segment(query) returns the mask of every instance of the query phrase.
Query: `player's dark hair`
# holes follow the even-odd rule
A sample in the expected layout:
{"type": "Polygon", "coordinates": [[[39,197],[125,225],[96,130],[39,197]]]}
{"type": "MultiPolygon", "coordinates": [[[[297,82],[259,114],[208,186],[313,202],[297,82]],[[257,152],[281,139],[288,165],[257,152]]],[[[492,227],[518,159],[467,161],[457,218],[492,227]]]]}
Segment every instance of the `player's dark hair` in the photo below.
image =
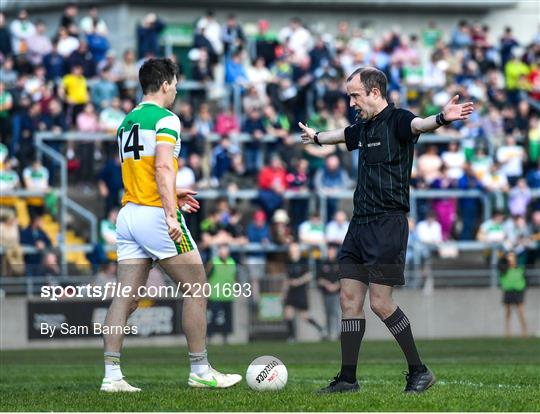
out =
{"type": "Polygon", "coordinates": [[[153,58],[147,60],[142,66],[139,71],[139,79],[144,95],[158,92],[163,82],[172,83],[177,73],[177,66],[168,58],[153,58]]]}
{"type": "Polygon", "coordinates": [[[375,68],[371,67],[365,67],[363,68],[358,68],[347,78],[347,82],[350,82],[355,76],[359,75],[362,84],[366,90],[366,94],[369,95],[372,89],[375,88],[379,89],[382,97],[386,98],[387,92],[387,85],[388,83],[386,75],[381,71],[375,68]]]}

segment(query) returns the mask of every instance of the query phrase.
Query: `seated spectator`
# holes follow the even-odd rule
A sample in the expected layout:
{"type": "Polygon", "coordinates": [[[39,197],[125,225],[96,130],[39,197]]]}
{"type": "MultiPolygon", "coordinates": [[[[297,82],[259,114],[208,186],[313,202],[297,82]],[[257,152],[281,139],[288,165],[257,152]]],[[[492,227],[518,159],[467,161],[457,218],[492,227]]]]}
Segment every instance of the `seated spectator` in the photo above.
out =
{"type": "Polygon", "coordinates": [[[308,221],[306,221],[300,225],[298,235],[300,243],[309,245],[314,246],[322,246],[325,242],[325,226],[318,212],[313,212],[308,221]]]}
{"type": "Polygon", "coordinates": [[[104,109],[100,112],[99,117],[99,129],[108,133],[115,135],[117,130],[121,124],[126,115],[126,114],[121,108],[121,101],[119,97],[113,97],[109,106],[107,102],[103,102],[104,109]]]}
{"type": "Polygon", "coordinates": [[[258,209],[253,216],[253,221],[248,225],[247,230],[247,236],[250,243],[268,244],[272,241],[269,227],[267,223],[267,217],[264,211],[258,209]]]}
{"type": "Polygon", "coordinates": [[[506,144],[498,148],[496,155],[497,160],[501,165],[502,172],[506,175],[510,185],[514,186],[519,178],[523,175],[523,163],[526,159],[526,154],[523,147],[516,144],[515,138],[509,135],[506,139],[506,144]]]}
{"type": "Polygon", "coordinates": [[[208,104],[204,103],[199,106],[199,110],[194,122],[195,128],[196,133],[206,137],[214,130],[214,124],[210,110],[208,104]]]}
{"type": "Polygon", "coordinates": [[[233,112],[231,105],[227,105],[222,112],[217,115],[215,125],[215,131],[222,136],[240,133],[240,126],[238,120],[233,112]]]}
{"type": "MultiPolygon", "coordinates": [[[[291,163],[292,167],[288,172],[286,177],[288,189],[292,191],[308,193],[309,187],[309,166],[308,161],[304,158],[299,157],[292,159],[291,163]]],[[[296,231],[301,223],[307,220],[309,209],[309,198],[294,198],[289,201],[290,207],[292,225],[295,231],[296,231]]]]}
{"type": "Polygon", "coordinates": [[[255,180],[252,175],[248,174],[241,153],[236,153],[232,156],[230,169],[225,172],[221,180],[221,186],[229,192],[233,193],[241,189],[247,189],[255,186],[255,180]]]}
{"type": "Polygon", "coordinates": [[[417,161],[418,175],[422,177],[428,185],[439,176],[439,173],[442,162],[441,158],[438,153],[438,149],[436,145],[430,145],[425,153],[418,157],[417,161]]]}
{"type": "Polygon", "coordinates": [[[121,88],[123,97],[135,98],[135,92],[137,88],[139,83],[138,78],[138,71],[137,66],[135,60],[135,53],[132,49],[128,49],[123,53],[122,58],[120,74],[120,80],[122,81],[121,88]]]}
{"type": "Polygon", "coordinates": [[[107,25],[103,18],[99,17],[98,8],[93,4],[89,9],[87,15],[81,19],[80,23],[80,27],[81,31],[85,34],[89,34],[95,32],[107,37],[108,31],[107,25]]]}
{"type": "Polygon", "coordinates": [[[325,233],[326,242],[330,244],[336,244],[340,245],[342,244],[348,229],[349,221],[345,212],[340,210],[334,214],[334,219],[329,222],[326,227],[326,235],[325,233]]]}
{"type": "Polygon", "coordinates": [[[329,219],[333,216],[337,208],[338,199],[332,198],[332,193],[338,192],[348,188],[352,188],[354,184],[347,173],[341,165],[339,158],[335,155],[331,155],[326,159],[324,168],[316,172],[314,179],[314,183],[315,189],[319,194],[323,194],[327,196],[327,214],[329,219]]]}
{"type": "Polygon", "coordinates": [[[36,31],[28,40],[28,57],[30,61],[33,65],[42,65],[43,57],[48,54],[52,51],[52,44],[50,39],[46,33],[47,28],[44,22],[40,20],[37,22],[35,27],[36,31]]]}
{"type": "Polygon", "coordinates": [[[273,242],[279,245],[286,245],[290,244],[293,240],[292,230],[289,225],[290,220],[286,210],[282,209],[277,209],[274,213],[272,221],[273,221],[271,230],[272,238],[273,242]]]}
{"type": "Polygon", "coordinates": [[[178,157],[178,169],[176,177],[176,189],[194,189],[196,182],[195,175],[193,171],[190,167],[186,165],[186,160],[182,157],[178,157]]]}
{"type": "Polygon", "coordinates": [[[12,21],[10,25],[10,31],[12,42],[12,50],[15,55],[24,54],[28,51],[28,43],[30,38],[35,35],[36,29],[33,23],[29,19],[29,15],[27,9],[21,8],[18,12],[17,18],[12,21]]]}
{"type": "Polygon", "coordinates": [[[100,237],[102,244],[106,246],[109,245],[114,246],[117,242],[116,225],[118,214],[118,208],[112,208],[108,213],[105,219],[101,220],[100,225],[100,237]]]}
{"type": "Polygon", "coordinates": [[[16,171],[12,167],[12,161],[9,159],[5,159],[0,165],[0,191],[4,197],[4,193],[17,189],[20,185],[20,180],[18,175],[16,171]]]}
{"type": "Polygon", "coordinates": [[[286,172],[282,161],[278,156],[274,155],[270,160],[270,164],[262,169],[259,175],[259,201],[263,210],[267,216],[272,216],[275,210],[281,207],[283,203],[283,195],[287,187],[286,172]]]}
{"type": "Polygon", "coordinates": [[[481,224],[477,236],[477,240],[482,242],[489,243],[502,243],[506,237],[503,226],[504,220],[504,214],[500,211],[495,211],[491,218],[481,224]]]}
{"type": "Polygon", "coordinates": [[[288,119],[285,115],[278,113],[272,105],[266,105],[263,110],[264,115],[263,122],[265,129],[268,133],[270,135],[277,138],[284,138],[288,136],[291,128],[290,123],[288,119]]]}
{"type": "Polygon", "coordinates": [[[35,159],[32,164],[24,169],[22,176],[26,189],[33,191],[42,192],[43,196],[28,197],[27,202],[30,215],[43,215],[44,197],[49,188],[49,171],[41,163],[39,159],[35,159]]]}
{"type": "Polygon", "coordinates": [[[202,233],[201,239],[202,241],[202,248],[206,248],[214,246],[225,243],[230,243],[232,240],[232,236],[226,231],[225,226],[221,222],[221,212],[217,209],[213,209],[207,217],[207,218],[202,221],[200,226],[202,233]]]}
{"type": "Polygon", "coordinates": [[[526,179],[520,177],[517,181],[516,186],[511,189],[509,193],[508,204],[509,211],[512,216],[522,216],[526,215],[528,206],[531,200],[531,192],[527,185],[526,179]]]}
{"type": "Polygon", "coordinates": [[[487,154],[486,149],[482,146],[476,149],[474,156],[471,161],[471,165],[474,172],[479,181],[483,181],[485,176],[489,173],[491,166],[493,162],[493,158],[487,154]]]}
{"type": "Polygon", "coordinates": [[[266,99],[267,94],[266,92],[267,84],[272,80],[272,74],[266,65],[263,57],[257,57],[253,65],[247,68],[247,72],[249,83],[256,89],[258,94],[262,99],[266,99]]]}
{"type": "Polygon", "coordinates": [[[248,85],[247,90],[242,100],[242,108],[245,113],[249,113],[253,110],[258,110],[256,111],[262,112],[266,108],[268,104],[268,100],[266,95],[261,95],[256,88],[252,85],[248,85]]]}
{"type": "Polygon", "coordinates": [[[33,247],[38,251],[35,253],[29,253],[24,256],[26,268],[25,273],[29,276],[39,276],[40,270],[41,272],[40,265],[42,261],[43,254],[47,248],[52,248],[52,242],[42,228],[42,220],[41,216],[33,216],[29,225],[27,228],[21,231],[20,236],[21,245],[33,247]]]}
{"type": "Polygon", "coordinates": [[[58,41],[54,40],[52,44],[51,51],[43,56],[42,63],[45,68],[46,72],[46,79],[49,81],[59,82],[63,78],[66,73],[66,64],[65,59],[63,55],[59,53],[58,48],[58,41]]]}
{"type": "Polygon", "coordinates": [[[91,79],[95,77],[97,73],[97,63],[95,58],[90,50],[89,51],[87,40],[81,40],[77,49],[70,54],[67,60],[68,66],[72,68],[77,65],[80,65],[83,69],[83,74],[87,79],[91,79]]]}
{"type": "Polygon", "coordinates": [[[440,224],[436,219],[436,215],[432,212],[429,212],[425,220],[418,222],[416,227],[416,231],[418,236],[418,240],[423,243],[430,244],[437,244],[443,242],[442,232],[442,228],[440,224]]]}
{"type": "Polygon", "coordinates": [[[503,229],[506,237],[505,238],[504,246],[506,250],[513,250],[518,256],[518,261],[521,263],[527,263],[527,249],[533,245],[531,238],[532,234],[531,228],[527,222],[525,216],[520,216],[516,215],[509,218],[503,223],[503,229]]]}
{"type": "Polygon", "coordinates": [[[91,99],[94,106],[100,110],[104,108],[115,98],[119,98],[119,93],[118,88],[116,83],[112,80],[110,72],[108,68],[104,68],[100,76],[97,81],[92,83],[91,90],[91,99]]]}
{"type": "Polygon", "coordinates": [[[59,284],[58,278],[61,274],[58,257],[57,253],[53,250],[48,249],[44,251],[41,264],[41,268],[39,272],[39,276],[46,278],[46,284],[53,286],[59,284]]]}
{"type": "Polygon", "coordinates": [[[244,52],[241,50],[237,50],[229,57],[225,57],[225,83],[231,85],[237,85],[243,88],[245,88],[249,82],[248,76],[245,68],[242,62],[244,52]]]}
{"type": "Polygon", "coordinates": [[[450,178],[457,181],[463,174],[463,167],[466,161],[464,152],[460,150],[459,145],[457,141],[451,141],[448,146],[448,150],[442,153],[441,158],[443,162],[447,167],[448,175],[450,178]]]}
{"type": "Polygon", "coordinates": [[[0,246],[3,250],[1,257],[1,274],[4,276],[24,276],[24,259],[20,241],[20,235],[17,218],[15,213],[12,209],[0,209],[0,246]]]}
{"type": "Polygon", "coordinates": [[[218,180],[220,180],[226,172],[230,170],[232,161],[231,159],[233,153],[238,152],[231,143],[231,139],[227,136],[223,136],[221,140],[217,146],[213,148],[212,155],[212,176],[218,180]]]}
{"type": "Polygon", "coordinates": [[[100,132],[100,127],[99,122],[94,105],[91,103],[87,103],[84,107],[83,111],[77,116],[76,121],[77,129],[81,132],[100,132]]]}

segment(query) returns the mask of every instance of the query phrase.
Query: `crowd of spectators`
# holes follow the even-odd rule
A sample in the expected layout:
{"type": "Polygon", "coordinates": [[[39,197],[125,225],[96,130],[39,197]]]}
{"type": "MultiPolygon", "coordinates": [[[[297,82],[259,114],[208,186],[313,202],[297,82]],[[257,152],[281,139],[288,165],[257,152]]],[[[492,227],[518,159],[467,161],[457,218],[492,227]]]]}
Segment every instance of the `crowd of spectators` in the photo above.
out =
{"type": "MultiPolygon", "coordinates": [[[[258,20],[255,33],[248,32],[234,14],[221,21],[210,11],[193,24],[193,42],[187,61],[178,62],[181,79],[197,81],[201,87],[182,94],[172,109],[182,121],[182,157],[179,163],[177,186],[182,188],[226,190],[229,197],[241,190],[256,190],[256,197],[247,205],[230,205],[226,198],[205,203],[204,213],[190,219],[190,226],[202,249],[223,244],[255,243],[285,245],[295,240],[314,247],[343,240],[351,204],[331,195],[354,187],[358,159],[342,146],[302,147],[296,135],[299,120],[319,130],[345,127],[355,121],[356,115],[349,106],[343,80],[359,65],[374,65],[385,72],[389,80],[388,101],[424,116],[436,114],[453,94],[475,102],[476,110],[468,121],[457,122],[436,131],[448,142],[417,145],[411,185],[418,189],[476,189],[493,194],[493,205],[513,223],[523,222],[533,235],[530,217],[539,217],[540,204],[535,198],[540,182],[540,31],[530,34],[530,38],[518,42],[509,26],[501,33],[491,33],[489,25],[462,20],[447,34],[433,22],[410,34],[394,29],[375,35],[347,21],[341,21],[333,34],[315,32],[306,21],[293,17],[285,27],[272,27],[266,19],[258,20]],[[301,194],[327,194],[327,221],[317,215],[318,206],[301,194]]],[[[57,175],[52,164],[35,162],[34,136],[38,131],[103,133],[112,134],[141,97],[136,73],[146,58],[164,55],[160,37],[168,24],[154,13],[148,13],[134,29],[137,47],[117,52],[122,46],[114,43],[109,27],[95,6],[83,11],[76,4],[68,3],[57,27],[48,27],[23,9],[8,20],[0,13],[0,134],[2,139],[0,184],[3,189],[28,188],[39,179],[55,186],[57,175]]],[[[87,185],[96,182],[104,206],[97,214],[108,221],[102,228],[110,233],[122,193],[119,161],[114,150],[90,140],[77,143],[51,142],[67,156],[71,185],[87,185]]],[[[461,198],[443,196],[434,200],[418,200],[418,220],[432,220],[440,226],[440,241],[485,239],[485,223],[481,225],[481,200],[473,197],[461,198]]],[[[255,251],[247,258],[255,263],[265,263],[268,255],[255,251]]],[[[518,240],[505,230],[503,242],[514,248],[518,240]]],[[[41,215],[43,207],[31,212],[33,226],[39,226],[32,218],[41,215]]]]}

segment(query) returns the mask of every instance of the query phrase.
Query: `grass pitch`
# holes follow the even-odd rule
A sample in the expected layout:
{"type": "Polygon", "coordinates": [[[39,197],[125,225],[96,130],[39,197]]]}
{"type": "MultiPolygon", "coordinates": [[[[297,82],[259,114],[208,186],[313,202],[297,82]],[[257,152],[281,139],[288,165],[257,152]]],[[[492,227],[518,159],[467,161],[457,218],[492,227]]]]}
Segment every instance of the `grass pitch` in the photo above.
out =
{"type": "Polygon", "coordinates": [[[103,394],[98,391],[103,374],[102,353],[100,349],[2,351],[0,355],[0,411],[285,411],[540,411],[540,339],[476,339],[419,341],[418,345],[422,356],[437,376],[439,382],[423,395],[403,395],[405,363],[398,345],[391,341],[367,341],[362,344],[359,371],[362,391],[353,394],[317,396],[313,393],[335,375],[339,367],[339,343],[289,344],[269,342],[235,346],[210,346],[209,351],[211,362],[221,371],[244,373],[250,361],[260,355],[274,355],[283,360],[289,371],[289,381],[285,389],[276,393],[259,393],[250,390],[244,381],[235,388],[227,390],[196,390],[187,388],[188,365],[186,348],[127,348],[122,355],[123,371],[130,383],[143,389],[139,394],[103,394]]]}

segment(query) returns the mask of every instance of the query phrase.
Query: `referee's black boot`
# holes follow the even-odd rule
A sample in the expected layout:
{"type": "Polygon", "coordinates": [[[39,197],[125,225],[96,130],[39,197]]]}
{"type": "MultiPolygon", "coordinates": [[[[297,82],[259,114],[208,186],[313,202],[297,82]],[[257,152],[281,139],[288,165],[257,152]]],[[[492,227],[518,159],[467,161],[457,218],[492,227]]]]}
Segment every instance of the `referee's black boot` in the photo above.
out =
{"type": "Polygon", "coordinates": [[[404,372],[407,381],[406,386],[404,390],[405,393],[420,393],[425,391],[433,385],[437,381],[433,373],[428,367],[424,365],[424,370],[418,370],[408,373],[404,372]]]}
{"type": "Polygon", "coordinates": [[[330,383],[329,385],[317,391],[317,394],[326,394],[335,393],[352,392],[359,391],[360,387],[357,380],[352,383],[348,382],[341,378],[339,373],[330,383]]]}

